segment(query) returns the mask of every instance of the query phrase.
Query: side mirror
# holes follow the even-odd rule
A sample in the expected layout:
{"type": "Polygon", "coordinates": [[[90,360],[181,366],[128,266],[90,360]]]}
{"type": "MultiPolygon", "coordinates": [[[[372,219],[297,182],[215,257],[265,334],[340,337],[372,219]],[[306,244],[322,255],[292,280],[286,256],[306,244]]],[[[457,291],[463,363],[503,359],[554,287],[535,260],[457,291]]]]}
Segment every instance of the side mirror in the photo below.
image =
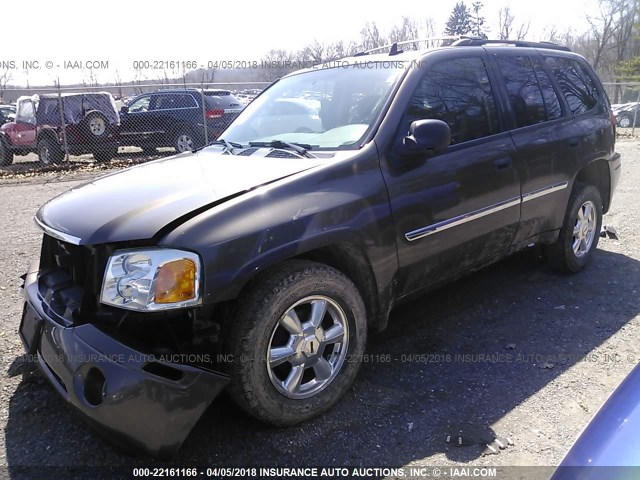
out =
{"type": "Polygon", "coordinates": [[[129,107],[127,105],[123,105],[120,110],[121,113],[125,114],[129,112],[129,107]]]}
{"type": "Polygon", "coordinates": [[[444,121],[433,119],[428,119],[424,120],[417,120],[411,123],[409,130],[409,135],[404,137],[402,141],[402,153],[409,156],[436,152],[449,146],[451,141],[451,132],[449,127],[444,121]]]}

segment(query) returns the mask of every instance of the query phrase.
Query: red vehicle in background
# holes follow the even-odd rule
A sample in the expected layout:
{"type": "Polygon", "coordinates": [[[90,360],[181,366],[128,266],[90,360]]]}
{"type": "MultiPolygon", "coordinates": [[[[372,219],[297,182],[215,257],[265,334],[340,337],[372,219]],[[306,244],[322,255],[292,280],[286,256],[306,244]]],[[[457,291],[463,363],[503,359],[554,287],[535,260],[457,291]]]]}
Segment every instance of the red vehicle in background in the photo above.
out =
{"type": "Polygon", "coordinates": [[[117,154],[117,135],[120,121],[112,94],[105,92],[88,93],[48,94],[44,95],[24,96],[18,99],[15,121],[0,126],[0,165],[4,166],[12,164],[14,155],[25,155],[32,152],[38,153],[40,162],[44,164],[59,163],[64,159],[64,143],[71,155],[91,153],[98,162],[108,161],[117,154]]]}

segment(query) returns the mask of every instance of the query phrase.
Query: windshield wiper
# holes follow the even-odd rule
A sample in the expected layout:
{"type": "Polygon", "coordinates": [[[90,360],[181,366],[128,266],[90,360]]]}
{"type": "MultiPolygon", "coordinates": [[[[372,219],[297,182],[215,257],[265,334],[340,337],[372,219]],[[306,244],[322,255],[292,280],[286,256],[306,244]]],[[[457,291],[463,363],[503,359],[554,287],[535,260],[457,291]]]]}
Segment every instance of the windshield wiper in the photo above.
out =
{"type": "Polygon", "coordinates": [[[206,145],[193,150],[194,153],[199,151],[209,146],[218,145],[223,145],[225,148],[224,152],[233,153],[234,148],[240,149],[247,148],[240,143],[234,142],[230,142],[223,139],[219,139],[214,141],[210,142],[206,145]]]}
{"type": "Polygon", "coordinates": [[[289,149],[294,151],[303,157],[312,158],[317,158],[313,154],[309,153],[313,146],[306,144],[285,142],[281,140],[276,139],[269,142],[249,142],[249,146],[254,147],[269,147],[277,149],[289,149]]]}

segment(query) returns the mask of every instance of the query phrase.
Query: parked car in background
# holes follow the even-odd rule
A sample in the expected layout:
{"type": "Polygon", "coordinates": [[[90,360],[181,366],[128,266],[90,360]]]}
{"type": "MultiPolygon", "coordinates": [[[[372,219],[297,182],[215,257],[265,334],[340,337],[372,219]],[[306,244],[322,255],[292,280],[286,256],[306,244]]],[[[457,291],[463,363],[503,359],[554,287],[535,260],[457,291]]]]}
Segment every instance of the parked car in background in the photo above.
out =
{"type": "Polygon", "coordinates": [[[16,107],[12,105],[0,105],[0,125],[5,123],[10,122],[15,120],[16,107]]]}
{"type": "Polygon", "coordinates": [[[636,366],[611,395],[573,445],[557,469],[551,480],[597,480],[605,477],[609,480],[625,480],[638,477],[637,472],[640,468],[640,366],[636,366]],[[604,469],[600,467],[636,467],[632,469],[628,468],[610,468],[604,469]],[[631,474],[635,469],[636,475],[631,474]]]}
{"type": "Polygon", "coordinates": [[[31,152],[36,152],[41,163],[48,164],[62,162],[65,154],[63,148],[65,140],[70,154],[75,155],[91,153],[98,162],[108,161],[117,154],[117,133],[119,118],[113,97],[108,92],[93,92],[89,93],[66,93],[60,97],[56,94],[23,96],[18,99],[15,121],[0,126],[0,165],[11,165],[14,155],[25,155],[31,152]]]}
{"type": "Polygon", "coordinates": [[[153,153],[157,147],[173,147],[180,153],[204,146],[206,139],[211,143],[228,126],[243,109],[243,105],[227,90],[174,89],[176,90],[163,90],[137,96],[121,108],[120,145],[138,146],[148,153],[153,153]],[[202,118],[206,118],[207,137],[205,138],[205,123],[202,118]]]}
{"type": "MultiPolygon", "coordinates": [[[[335,64],[291,73],[271,85],[246,108],[211,147],[131,168],[69,190],[40,208],[35,219],[43,231],[41,255],[27,270],[24,287],[25,301],[19,332],[27,352],[34,355],[46,379],[60,395],[110,436],[160,455],[176,451],[215,396],[225,389],[240,407],[263,422],[286,427],[312,418],[332,407],[351,387],[364,356],[368,332],[385,330],[393,308],[407,299],[497,261],[532,244],[540,244],[551,267],[572,274],[586,269],[596,253],[603,213],[608,212],[622,170],[620,155],[615,152],[615,123],[606,94],[592,67],[580,56],[554,44],[463,39],[449,47],[387,55],[356,56],[335,64]],[[285,106],[303,107],[297,121],[273,114],[285,106]],[[271,136],[258,130],[264,121],[281,123],[271,136]]],[[[163,105],[164,91],[135,100],[131,105],[163,105]]],[[[188,105],[201,93],[180,91],[177,99],[188,105]]]]}
{"type": "Polygon", "coordinates": [[[640,103],[636,102],[631,102],[629,103],[612,105],[612,111],[616,118],[617,124],[622,128],[627,128],[632,127],[634,122],[634,118],[636,118],[636,127],[640,122],[640,103]],[[636,109],[639,110],[636,116],[636,109]]]}

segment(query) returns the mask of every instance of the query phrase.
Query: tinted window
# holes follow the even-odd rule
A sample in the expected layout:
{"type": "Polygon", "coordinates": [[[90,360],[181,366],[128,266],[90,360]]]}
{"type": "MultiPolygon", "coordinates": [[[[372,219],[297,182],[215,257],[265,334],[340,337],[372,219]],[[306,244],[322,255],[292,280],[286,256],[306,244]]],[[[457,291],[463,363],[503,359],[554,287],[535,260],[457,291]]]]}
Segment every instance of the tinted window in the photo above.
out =
{"type": "Polygon", "coordinates": [[[199,106],[191,94],[185,93],[174,93],[172,94],[165,94],[156,96],[155,110],[163,110],[181,108],[194,108],[199,106]]]}
{"type": "Polygon", "coordinates": [[[548,121],[558,118],[562,115],[562,109],[558,95],[552,84],[550,79],[543,67],[539,59],[533,57],[532,61],[534,70],[542,93],[548,121]]]}
{"type": "Polygon", "coordinates": [[[582,64],[572,59],[555,57],[545,57],[546,62],[550,67],[554,74],[557,80],[569,106],[570,111],[574,114],[579,114],[587,111],[593,108],[597,103],[599,95],[596,85],[582,64]]]}
{"type": "Polygon", "coordinates": [[[493,94],[484,62],[479,58],[466,58],[437,63],[428,70],[413,96],[406,115],[402,134],[405,135],[411,122],[420,119],[439,119],[447,123],[451,130],[453,144],[471,140],[494,134],[499,132],[498,118],[493,94]]]}
{"type": "Polygon", "coordinates": [[[538,84],[537,78],[529,58],[524,56],[508,56],[497,58],[498,64],[506,86],[512,110],[514,114],[517,128],[539,123],[546,120],[546,115],[544,102],[542,92],[538,84]]]}

